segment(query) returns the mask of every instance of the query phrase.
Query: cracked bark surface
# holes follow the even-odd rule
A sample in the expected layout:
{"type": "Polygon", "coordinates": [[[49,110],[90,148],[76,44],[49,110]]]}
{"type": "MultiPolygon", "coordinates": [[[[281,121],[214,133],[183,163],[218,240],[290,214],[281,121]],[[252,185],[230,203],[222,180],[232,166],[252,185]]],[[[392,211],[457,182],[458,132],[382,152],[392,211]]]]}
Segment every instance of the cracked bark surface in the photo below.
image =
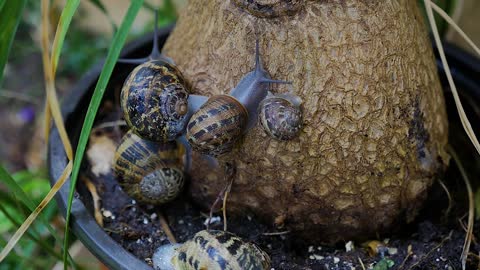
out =
{"type": "MultiPolygon", "coordinates": [[[[164,53],[174,60],[191,85],[193,92],[209,96],[228,93],[254,65],[255,38],[259,38],[262,62],[272,78],[293,81],[293,91],[303,99],[304,125],[298,137],[288,142],[280,142],[268,137],[259,124],[247,133],[232,153],[223,157],[221,161],[236,160],[237,170],[234,184],[228,200],[228,212],[238,214],[253,213],[267,222],[288,228],[309,239],[331,242],[369,237],[414,217],[435,177],[443,171],[448,162],[445,147],[447,143],[447,120],[444,101],[430,44],[416,1],[404,0],[375,1],[361,0],[290,1],[282,0],[213,0],[209,1],[190,1],[180,17],[177,24],[164,49],[164,53]]],[[[217,167],[195,154],[189,193],[197,204],[208,208],[226,184],[221,167],[217,167]]],[[[289,91],[288,86],[277,86],[272,92],[280,93],[289,91]]]]}

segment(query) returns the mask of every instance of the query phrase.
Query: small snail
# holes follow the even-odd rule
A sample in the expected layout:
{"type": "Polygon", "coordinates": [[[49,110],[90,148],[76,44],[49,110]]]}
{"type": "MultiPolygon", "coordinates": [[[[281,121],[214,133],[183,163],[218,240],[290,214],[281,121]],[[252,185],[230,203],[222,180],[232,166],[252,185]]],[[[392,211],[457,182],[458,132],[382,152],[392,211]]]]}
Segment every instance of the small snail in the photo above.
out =
{"type": "Polygon", "coordinates": [[[175,66],[172,60],[162,55],[159,51],[157,37],[158,29],[157,25],[158,19],[158,11],[155,12],[155,26],[152,52],[148,57],[139,59],[118,59],[122,63],[128,63],[139,64],[129,75],[126,80],[121,91],[121,107],[123,111],[125,119],[130,129],[143,138],[153,141],[172,141],[183,133],[189,118],[193,111],[197,109],[207,99],[197,96],[191,97],[193,107],[189,107],[189,91],[186,81],[181,73],[175,66]]]}
{"type": "Polygon", "coordinates": [[[194,269],[197,270],[201,269],[218,270],[242,270],[246,269],[251,270],[270,270],[271,261],[268,255],[254,244],[245,242],[234,234],[223,231],[208,230],[203,230],[194,235],[193,239],[188,241],[183,244],[173,244],[162,246],[155,252],[152,259],[154,264],[155,269],[168,270],[175,270],[179,269],[186,270],[194,269]]]}
{"type": "Polygon", "coordinates": [[[290,82],[276,80],[272,80],[262,66],[260,62],[258,39],[256,43],[255,64],[255,69],[244,76],[235,88],[231,91],[229,95],[219,95],[209,98],[191,117],[187,125],[186,137],[193,149],[201,153],[213,156],[219,156],[231,150],[238,139],[243,134],[255,124],[258,118],[258,107],[260,103],[267,95],[270,83],[290,84],[290,82]]]}
{"type": "Polygon", "coordinates": [[[184,185],[184,172],[183,163],[184,151],[183,147],[175,141],[170,142],[158,143],[146,140],[141,138],[130,130],[123,137],[115,153],[113,163],[114,167],[114,171],[123,190],[130,196],[140,202],[150,204],[162,204],[172,200],[180,193],[184,185]]]}
{"type": "Polygon", "coordinates": [[[271,94],[261,102],[259,109],[259,120],[266,133],[275,139],[280,140],[292,140],[298,133],[302,124],[302,112],[300,107],[301,99],[297,96],[290,94],[283,94],[271,95],[271,94]]]}

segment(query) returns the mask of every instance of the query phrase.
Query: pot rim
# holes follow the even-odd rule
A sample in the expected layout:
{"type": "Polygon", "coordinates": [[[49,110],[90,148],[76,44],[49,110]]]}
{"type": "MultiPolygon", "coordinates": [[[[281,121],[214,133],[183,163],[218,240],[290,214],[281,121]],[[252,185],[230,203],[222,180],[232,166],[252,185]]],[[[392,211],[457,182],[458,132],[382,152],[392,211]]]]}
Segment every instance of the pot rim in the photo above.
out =
{"type": "MultiPolygon", "coordinates": [[[[126,250],[103,230],[97,223],[78,196],[73,197],[71,212],[71,230],[77,237],[88,249],[93,254],[103,263],[111,269],[122,269],[151,270],[152,268],[142,261],[126,250]]],[[[61,108],[63,119],[66,120],[74,114],[82,99],[95,85],[102,69],[105,59],[103,59],[87,72],[75,85],[64,98],[61,108]]],[[[54,125],[51,131],[48,145],[47,164],[49,171],[50,183],[52,187],[67,165],[67,158],[63,148],[57,128],[54,125]]],[[[128,43],[122,51],[121,58],[152,42],[153,33],[148,33],[140,38],[128,43]]],[[[55,196],[59,209],[65,218],[70,185],[70,177],[55,196]]],[[[172,30],[174,25],[159,28],[158,37],[166,39],[172,30]]],[[[75,144],[78,142],[71,142],[75,144]]]]}

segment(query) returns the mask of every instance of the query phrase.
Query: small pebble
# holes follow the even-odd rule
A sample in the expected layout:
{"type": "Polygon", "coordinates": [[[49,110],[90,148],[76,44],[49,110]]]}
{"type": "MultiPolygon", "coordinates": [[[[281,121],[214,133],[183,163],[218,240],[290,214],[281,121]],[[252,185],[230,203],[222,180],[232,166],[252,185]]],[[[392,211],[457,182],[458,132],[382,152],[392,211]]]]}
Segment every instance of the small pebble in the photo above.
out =
{"type": "Polygon", "coordinates": [[[102,212],[103,216],[108,218],[109,217],[113,216],[112,215],[112,212],[108,210],[106,210],[102,212]]]}
{"type": "Polygon", "coordinates": [[[183,223],[184,225],[184,220],[180,219],[179,221],[178,219],[178,224],[182,225],[183,223]]]}
{"type": "Polygon", "coordinates": [[[153,242],[151,237],[150,237],[146,240],[150,243],[152,243],[153,242]]]}
{"type": "Polygon", "coordinates": [[[148,222],[147,218],[144,218],[143,220],[143,224],[148,224],[148,222]]]}
{"type": "Polygon", "coordinates": [[[211,224],[219,223],[221,220],[222,219],[218,216],[213,216],[215,217],[210,218],[212,219],[208,218],[206,219],[204,223],[204,225],[211,224]]]}
{"type": "Polygon", "coordinates": [[[153,220],[157,218],[157,214],[156,213],[152,213],[154,214],[151,214],[150,218],[153,220]]]}
{"type": "Polygon", "coordinates": [[[311,253],[315,252],[314,251],[314,247],[313,246],[309,246],[308,248],[308,252],[311,253]]]}
{"type": "Polygon", "coordinates": [[[394,255],[398,253],[398,249],[396,248],[388,248],[388,254],[390,255],[394,255]]]}
{"type": "Polygon", "coordinates": [[[132,199],[131,204],[135,205],[137,203],[135,202],[137,201],[133,200],[132,199]]]}
{"type": "Polygon", "coordinates": [[[354,243],[351,241],[350,241],[346,243],[345,246],[346,252],[349,252],[354,250],[354,243]]]}
{"type": "Polygon", "coordinates": [[[340,259],[336,257],[334,257],[334,263],[337,264],[340,262],[340,259]]]}

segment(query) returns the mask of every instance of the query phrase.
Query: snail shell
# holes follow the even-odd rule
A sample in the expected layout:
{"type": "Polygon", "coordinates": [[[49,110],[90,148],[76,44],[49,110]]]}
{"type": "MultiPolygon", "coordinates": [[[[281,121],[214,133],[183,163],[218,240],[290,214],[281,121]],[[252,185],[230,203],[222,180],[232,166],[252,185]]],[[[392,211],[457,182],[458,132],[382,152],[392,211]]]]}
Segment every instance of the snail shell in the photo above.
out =
{"type": "Polygon", "coordinates": [[[186,87],[186,83],[181,73],[176,67],[164,60],[153,60],[144,63],[136,67],[130,74],[125,82],[121,92],[121,107],[124,113],[125,120],[130,128],[137,134],[143,138],[153,141],[172,141],[184,131],[188,118],[186,117],[188,110],[188,98],[189,94],[186,87]]]}
{"type": "Polygon", "coordinates": [[[114,166],[114,171],[123,190],[130,196],[140,202],[150,204],[162,204],[172,200],[180,193],[184,185],[183,160],[184,149],[174,141],[162,143],[158,143],[142,139],[131,131],[124,135],[116,151],[113,162],[114,166]]]}
{"type": "Polygon", "coordinates": [[[299,105],[300,105],[301,101],[298,97],[292,95],[284,94],[285,95],[269,96],[263,100],[259,108],[259,120],[266,133],[275,139],[280,140],[290,140],[296,137],[302,125],[302,112],[299,105]]]}
{"type": "Polygon", "coordinates": [[[271,261],[268,255],[254,244],[245,242],[240,238],[233,234],[228,232],[211,230],[211,231],[204,230],[199,232],[190,240],[181,245],[168,245],[160,247],[155,253],[153,257],[154,264],[157,269],[167,270],[174,269],[182,269],[186,270],[195,269],[224,270],[241,270],[245,269],[256,270],[270,270],[271,261]]]}
{"type": "Polygon", "coordinates": [[[217,95],[210,98],[206,103],[202,105],[198,111],[193,114],[187,126],[186,137],[193,149],[201,153],[213,156],[219,156],[231,150],[235,143],[244,132],[248,118],[248,113],[244,106],[233,97],[228,95],[217,95]]]}

